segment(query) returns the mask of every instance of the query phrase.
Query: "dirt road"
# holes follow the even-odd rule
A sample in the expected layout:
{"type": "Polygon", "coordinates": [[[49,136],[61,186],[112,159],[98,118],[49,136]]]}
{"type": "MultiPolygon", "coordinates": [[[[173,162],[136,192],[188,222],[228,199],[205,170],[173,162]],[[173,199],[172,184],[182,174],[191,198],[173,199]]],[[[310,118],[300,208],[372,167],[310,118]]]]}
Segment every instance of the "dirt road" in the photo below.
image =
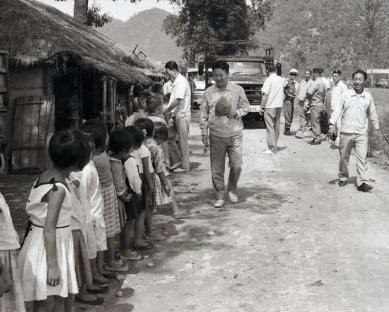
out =
{"type": "MultiPolygon", "coordinates": [[[[330,149],[326,143],[319,146],[310,146],[304,141],[282,136],[279,144],[286,148],[276,156],[268,156],[261,153],[265,147],[265,130],[244,130],[244,164],[240,187],[240,203],[236,205],[228,204],[222,209],[212,208],[213,197],[210,178],[209,155],[204,155],[198,130],[194,124],[191,143],[193,151],[191,158],[194,168],[190,174],[179,175],[175,178],[178,200],[182,209],[190,216],[181,222],[174,221],[168,216],[156,215],[156,223],[170,232],[174,229],[174,235],[163,241],[157,243],[155,252],[137,266],[138,274],[128,275],[123,286],[135,288],[135,295],[121,302],[132,303],[135,312],[170,312],[195,311],[208,312],[250,311],[282,312],[389,311],[389,189],[389,172],[369,164],[371,177],[375,180],[373,192],[368,194],[358,192],[352,183],[341,190],[336,184],[338,152],[330,149]]],[[[350,162],[351,173],[355,175],[354,162],[350,162]]]]}
{"type": "MultiPolygon", "coordinates": [[[[145,312],[263,312],[388,312],[389,306],[389,172],[369,163],[371,177],[375,180],[373,192],[368,194],[356,192],[354,177],[348,186],[340,189],[336,184],[337,174],[338,152],[330,149],[326,143],[318,146],[309,146],[307,142],[290,137],[281,136],[279,144],[285,148],[276,156],[268,156],[261,153],[265,147],[265,130],[244,130],[244,164],[240,187],[240,203],[236,205],[228,204],[222,209],[214,209],[208,154],[204,156],[198,127],[195,123],[192,127],[191,145],[193,153],[191,157],[193,169],[190,174],[181,174],[174,177],[178,200],[181,209],[188,214],[187,218],[177,221],[168,216],[169,212],[159,211],[155,218],[155,226],[159,234],[164,234],[167,239],[156,242],[156,249],[146,253],[146,259],[132,267],[121,287],[135,290],[125,290],[120,298],[116,296],[120,283],[116,283],[109,295],[105,295],[106,305],[97,308],[82,306],[76,307],[75,311],[99,311],[121,312],[126,311],[145,312]]],[[[33,176],[6,176],[0,178],[0,186],[12,208],[14,223],[20,234],[24,233],[26,197],[32,184],[33,176]]],[[[351,174],[355,175],[354,162],[350,161],[351,174]]]]}

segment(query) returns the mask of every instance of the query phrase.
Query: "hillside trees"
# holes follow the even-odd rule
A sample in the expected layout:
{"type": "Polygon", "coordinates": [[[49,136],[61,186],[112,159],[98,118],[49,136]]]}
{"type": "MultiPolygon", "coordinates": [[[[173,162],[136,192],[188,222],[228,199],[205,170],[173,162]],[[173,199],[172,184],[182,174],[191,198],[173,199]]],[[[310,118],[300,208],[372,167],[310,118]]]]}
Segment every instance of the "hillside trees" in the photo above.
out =
{"type": "Polygon", "coordinates": [[[387,26],[389,10],[389,6],[386,0],[360,0],[357,4],[356,11],[357,9],[357,15],[360,21],[357,25],[358,25],[356,30],[359,34],[361,53],[366,56],[367,67],[374,68],[378,64],[382,63],[388,56],[384,56],[384,50],[386,52],[388,31],[387,26]]]}
{"type": "MultiPolygon", "coordinates": [[[[112,20],[112,18],[109,14],[101,13],[101,9],[98,5],[94,4],[89,8],[89,0],[74,0],[74,18],[79,22],[88,26],[101,27],[112,20]]],[[[128,0],[133,3],[137,2],[142,0],[128,0]]],[[[55,0],[58,1],[67,1],[65,0],[55,0]]],[[[116,0],[111,0],[114,1],[116,0]]]]}
{"type": "Polygon", "coordinates": [[[247,40],[255,33],[258,28],[265,28],[266,21],[270,18],[272,10],[270,5],[264,0],[252,0],[250,6],[247,5],[245,0],[221,0],[217,1],[207,0],[171,0],[179,9],[179,15],[171,15],[166,18],[164,22],[164,30],[173,37],[175,37],[177,45],[183,47],[184,53],[184,57],[191,62],[195,53],[214,54],[232,54],[247,49],[247,46],[237,45],[227,45],[222,43],[226,41],[247,40]]]}

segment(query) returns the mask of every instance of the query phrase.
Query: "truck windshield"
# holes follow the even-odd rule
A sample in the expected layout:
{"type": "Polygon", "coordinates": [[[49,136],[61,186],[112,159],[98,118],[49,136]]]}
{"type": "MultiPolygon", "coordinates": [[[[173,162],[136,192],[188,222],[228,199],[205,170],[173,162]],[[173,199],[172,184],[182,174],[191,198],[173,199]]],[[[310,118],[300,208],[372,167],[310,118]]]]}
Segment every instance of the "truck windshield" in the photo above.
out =
{"type": "Polygon", "coordinates": [[[264,64],[260,62],[228,62],[230,67],[230,74],[231,76],[242,75],[266,75],[266,72],[264,64]]]}

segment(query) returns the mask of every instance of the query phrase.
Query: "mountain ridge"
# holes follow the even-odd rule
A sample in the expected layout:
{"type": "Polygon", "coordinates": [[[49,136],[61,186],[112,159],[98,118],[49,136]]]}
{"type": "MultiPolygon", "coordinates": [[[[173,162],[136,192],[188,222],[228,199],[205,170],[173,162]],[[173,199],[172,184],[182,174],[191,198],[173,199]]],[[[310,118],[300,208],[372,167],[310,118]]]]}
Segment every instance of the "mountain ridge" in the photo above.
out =
{"type": "Polygon", "coordinates": [[[170,60],[174,60],[181,61],[183,52],[181,48],[177,47],[175,40],[165,33],[162,28],[164,18],[171,13],[159,8],[154,8],[143,11],[136,14],[126,21],[114,19],[109,23],[97,30],[115,42],[127,52],[132,52],[138,43],[138,47],[137,51],[142,51],[151,60],[158,63],[164,63],[170,60]],[[147,32],[143,31],[148,28],[147,32]]]}

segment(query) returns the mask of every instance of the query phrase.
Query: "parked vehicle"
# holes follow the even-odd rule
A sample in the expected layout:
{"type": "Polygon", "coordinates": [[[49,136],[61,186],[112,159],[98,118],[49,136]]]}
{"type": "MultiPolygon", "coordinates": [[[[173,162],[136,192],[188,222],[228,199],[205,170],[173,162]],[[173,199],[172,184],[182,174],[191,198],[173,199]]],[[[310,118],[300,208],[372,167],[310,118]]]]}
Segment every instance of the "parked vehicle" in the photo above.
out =
{"type": "MultiPolygon", "coordinates": [[[[212,64],[216,61],[221,60],[228,62],[230,67],[230,81],[242,86],[250,103],[250,110],[248,114],[242,118],[245,121],[259,121],[263,120],[263,116],[261,106],[261,89],[265,80],[267,77],[267,71],[266,66],[269,64],[274,64],[274,60],[270,49],[266,52],[266,56],[217,56],[208,58],[205,63],[198,65],[203,67],[200,72],[206,68],[212,68],[212,64]]],[[[281,75],[281,64],[277,64],[278,74],[281,75]]]]}
{"type": "Polygon", "coordinates": [[[378,79],[375,85],[376,87],[381,88],[389,88],[389,79],[385,78],[380,78],[382,79],[378,79]]]}

